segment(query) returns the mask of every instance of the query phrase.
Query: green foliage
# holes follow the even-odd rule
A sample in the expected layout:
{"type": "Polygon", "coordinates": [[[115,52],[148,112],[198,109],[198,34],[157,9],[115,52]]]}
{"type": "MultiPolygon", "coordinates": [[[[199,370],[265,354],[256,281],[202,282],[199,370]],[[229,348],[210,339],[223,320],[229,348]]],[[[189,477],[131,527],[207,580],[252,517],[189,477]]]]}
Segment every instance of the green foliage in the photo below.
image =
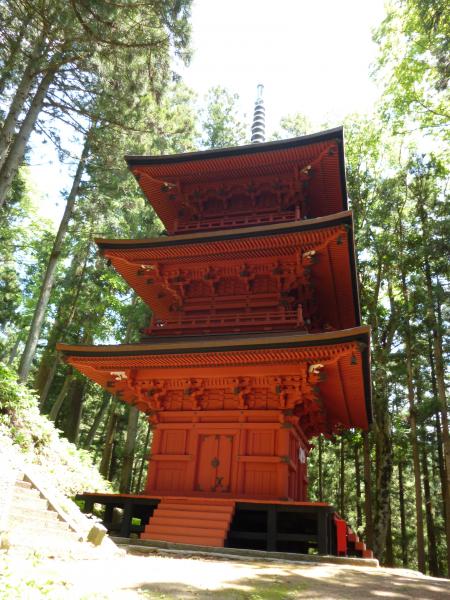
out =
{"type": "Polygon", "coordinates": [[[204,134],[200,144],[205,148],[218,148],[238,145],[249,142],[248,137],[249,127],[244,124],[238,114],[236,103],[239,97],[237,94],[232,94],[222,87],[218,86],[211,89],[208,94],[206,101],[207,106],[202,115],[202,130],[204,134]]]}
{"type": "Polygon", "coordinates": [[[79,449],[60,436],[53,423],[40,413],[37,396],[24,385],[17,383],[15,373],[0,362],[0,444],[18,448],[29,461],[42,466],[47,477],[51,479],[52,483],[68,496],[72,496],[88,487],[93,490],[107,491],[110,487],[101,477],[96,469],[92,464],[92,460],[88,452],[79,449]]]}
{"type": "Polygon", "coordinates": [[[308,117],[301,113],[296,113],[282,118],[280,122],[280,131],[276,131],[272,136],[274,140],[282,139],[290,137],[295,137],[309,134],[313,132],[313,127],[312,123],[308,117]]]}
{"type": "Polygon", "coordinates": [[[376,75],[384,87],[384,98],[382,108],[383,117],[391,124],[395,133],[412,130],[419,128],[435,135],[440,135],[448,139],[448,125],[450,118],[449,86],[450,70],[450,6],[445,0],[396,0],[388,5],[387,16],[375,34],[375,40],[380,46],[376,75]]]}

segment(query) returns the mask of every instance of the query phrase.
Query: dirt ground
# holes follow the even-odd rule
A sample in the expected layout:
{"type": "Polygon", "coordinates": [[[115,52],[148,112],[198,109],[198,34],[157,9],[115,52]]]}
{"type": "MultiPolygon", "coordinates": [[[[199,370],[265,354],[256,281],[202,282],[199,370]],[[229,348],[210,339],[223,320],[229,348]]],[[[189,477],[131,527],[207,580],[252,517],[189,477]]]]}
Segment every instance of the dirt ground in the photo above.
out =
{"type": "Polygon", "coordinates": [[[88,600],[112,599],[129,600],[142,599],[169,600],[175,599],[220,600],[335,600],[339,599],[364,600],[404,600],[411,599],[426,600],[450,598],[450,581],[427,577],[409,570],[356,567],[346,565],[274,563],[165,556],[124,556],[102,557],[79,560],[70,560],[15,557],[9,560],[7,570],[9,574],[8,585],[1,585],[2,574],[0,570],[0,598],[25,600],[39,598],[88,600]]]}

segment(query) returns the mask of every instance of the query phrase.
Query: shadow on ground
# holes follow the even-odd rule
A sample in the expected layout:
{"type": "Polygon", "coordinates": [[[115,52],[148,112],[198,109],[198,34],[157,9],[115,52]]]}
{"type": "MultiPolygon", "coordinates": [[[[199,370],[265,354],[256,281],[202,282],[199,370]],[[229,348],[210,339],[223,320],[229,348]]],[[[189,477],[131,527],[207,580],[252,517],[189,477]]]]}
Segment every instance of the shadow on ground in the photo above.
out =
{"type": "Polygon", "coordinates": [[[295,600],[299,599],[318,600],[376,600],[380,599],[399,600],[441,600],[446,597],[450,599],[450,581],[419,576],[412,572],[376,569],[369,573],[360,570],[344,569],[334,566],[325,565],[315,566],[277,566],[277,574],[264,574],[265,565],[255,566],[255,577],[238,579],[224,585],[221,589],[203,589],[188,585],[158,582],[126,589],[134,589],[141,597],[156,600],[211,600],[295,600]]]}

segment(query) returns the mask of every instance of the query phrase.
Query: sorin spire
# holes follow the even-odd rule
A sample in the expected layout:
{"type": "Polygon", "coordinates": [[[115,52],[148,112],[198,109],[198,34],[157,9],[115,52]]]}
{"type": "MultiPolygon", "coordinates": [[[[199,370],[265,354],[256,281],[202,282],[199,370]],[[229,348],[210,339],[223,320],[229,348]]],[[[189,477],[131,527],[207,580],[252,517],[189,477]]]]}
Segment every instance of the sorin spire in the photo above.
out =
{"type": "Polygon", "coordinates": [[[252,127],[251,129],[252,133],[251,140],[252,143],[261,143],[265,141],[265,110],[262,95],[264,87],[261,83],[257,87],[257,98],[255,104],[254,114],[252,127]]]}

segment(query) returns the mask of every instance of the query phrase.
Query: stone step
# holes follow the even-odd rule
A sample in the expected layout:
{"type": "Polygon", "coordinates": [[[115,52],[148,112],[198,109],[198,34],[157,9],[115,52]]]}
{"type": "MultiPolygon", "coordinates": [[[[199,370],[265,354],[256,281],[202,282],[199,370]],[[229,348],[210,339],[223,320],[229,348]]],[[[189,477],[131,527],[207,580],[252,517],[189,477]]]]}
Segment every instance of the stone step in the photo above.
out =
{"type": "Polygon", "coordinates": [[[8,526],[11,531],[16,532],[21,532],[25,535],[32,534],[39,534],[45,537],[48,532],[60,534],[71,533],[72,530],[69,528],[67,524],[61,521],[54,521],[41,519],[39,520],[30,520],[27,522],[21,522],[9,520],[8,526]]]}
{"type": "Polygon", "coordinates": [[[46,499],[39,497],[34,497],[30,498],[26,496],[18,495],[14,494],[11,500],[11,508],[19,508],[25,512],[28,510],[46,510],[48,506],[48,503],[46,499]]]}
{"type": "Polygon", "coordinates": [[[66,527],[53,529],[54,528],[43,528],[31,526],[25,528],[14,528],[10,530],[8,535],[14,540],[18,540],[21,544],[25,544],[29,545],[30,541],[42,543],[42,542],[53,541],[63,541],[65,540],[75,542],[79,541],[80,536],[66,527]]]}
{"type": "Polygon", "coordinates": [[[15,486],[14,490],[13,491],[13,495],[18,497],[33,498],[40,498],[42,497],[40,493],[37,489],[24,487],[15,486]]]}
{"type": "Polygon", "coordinates": [[[223,539],[220,537],[215,538],[211,537],[194,536],[181,534],[156,533],[144,533],[140,535],[143,540],[158,541],[162,541],[193,545],[196,546],[200,546],[223,547],[224,545],[223,539]]]}
{"type": "Polygon", "coordinates": [[[11,507],[10,513],[10,517],[20,520],[30,520],[42,518],[47,518],[56,520],[61,521],[57,513],[48,507],[36,508],[29,508],[25,511],[22,510],[20,506],[15,505],[11,507]]]}
{"type": "Polygon", "coordinates": [[[37,516],[27,517],[27,515],[22,515],[18,516],[10,513],[9,518],[9,526],[15,529],[20,528],[24,530],[30,528],[47,530],[48,529],[61,529],[67,530],[68,525],[63,521],[51,514],[47,515],[46,513],[37,516]]]}
{"type": "Polygon", "coordinates": [[[26,481],[22,479],[17,479],[15,483],[15,487],[17,488],[21,488],[32,489],[32,484],[28,481],[26,481]]]}

